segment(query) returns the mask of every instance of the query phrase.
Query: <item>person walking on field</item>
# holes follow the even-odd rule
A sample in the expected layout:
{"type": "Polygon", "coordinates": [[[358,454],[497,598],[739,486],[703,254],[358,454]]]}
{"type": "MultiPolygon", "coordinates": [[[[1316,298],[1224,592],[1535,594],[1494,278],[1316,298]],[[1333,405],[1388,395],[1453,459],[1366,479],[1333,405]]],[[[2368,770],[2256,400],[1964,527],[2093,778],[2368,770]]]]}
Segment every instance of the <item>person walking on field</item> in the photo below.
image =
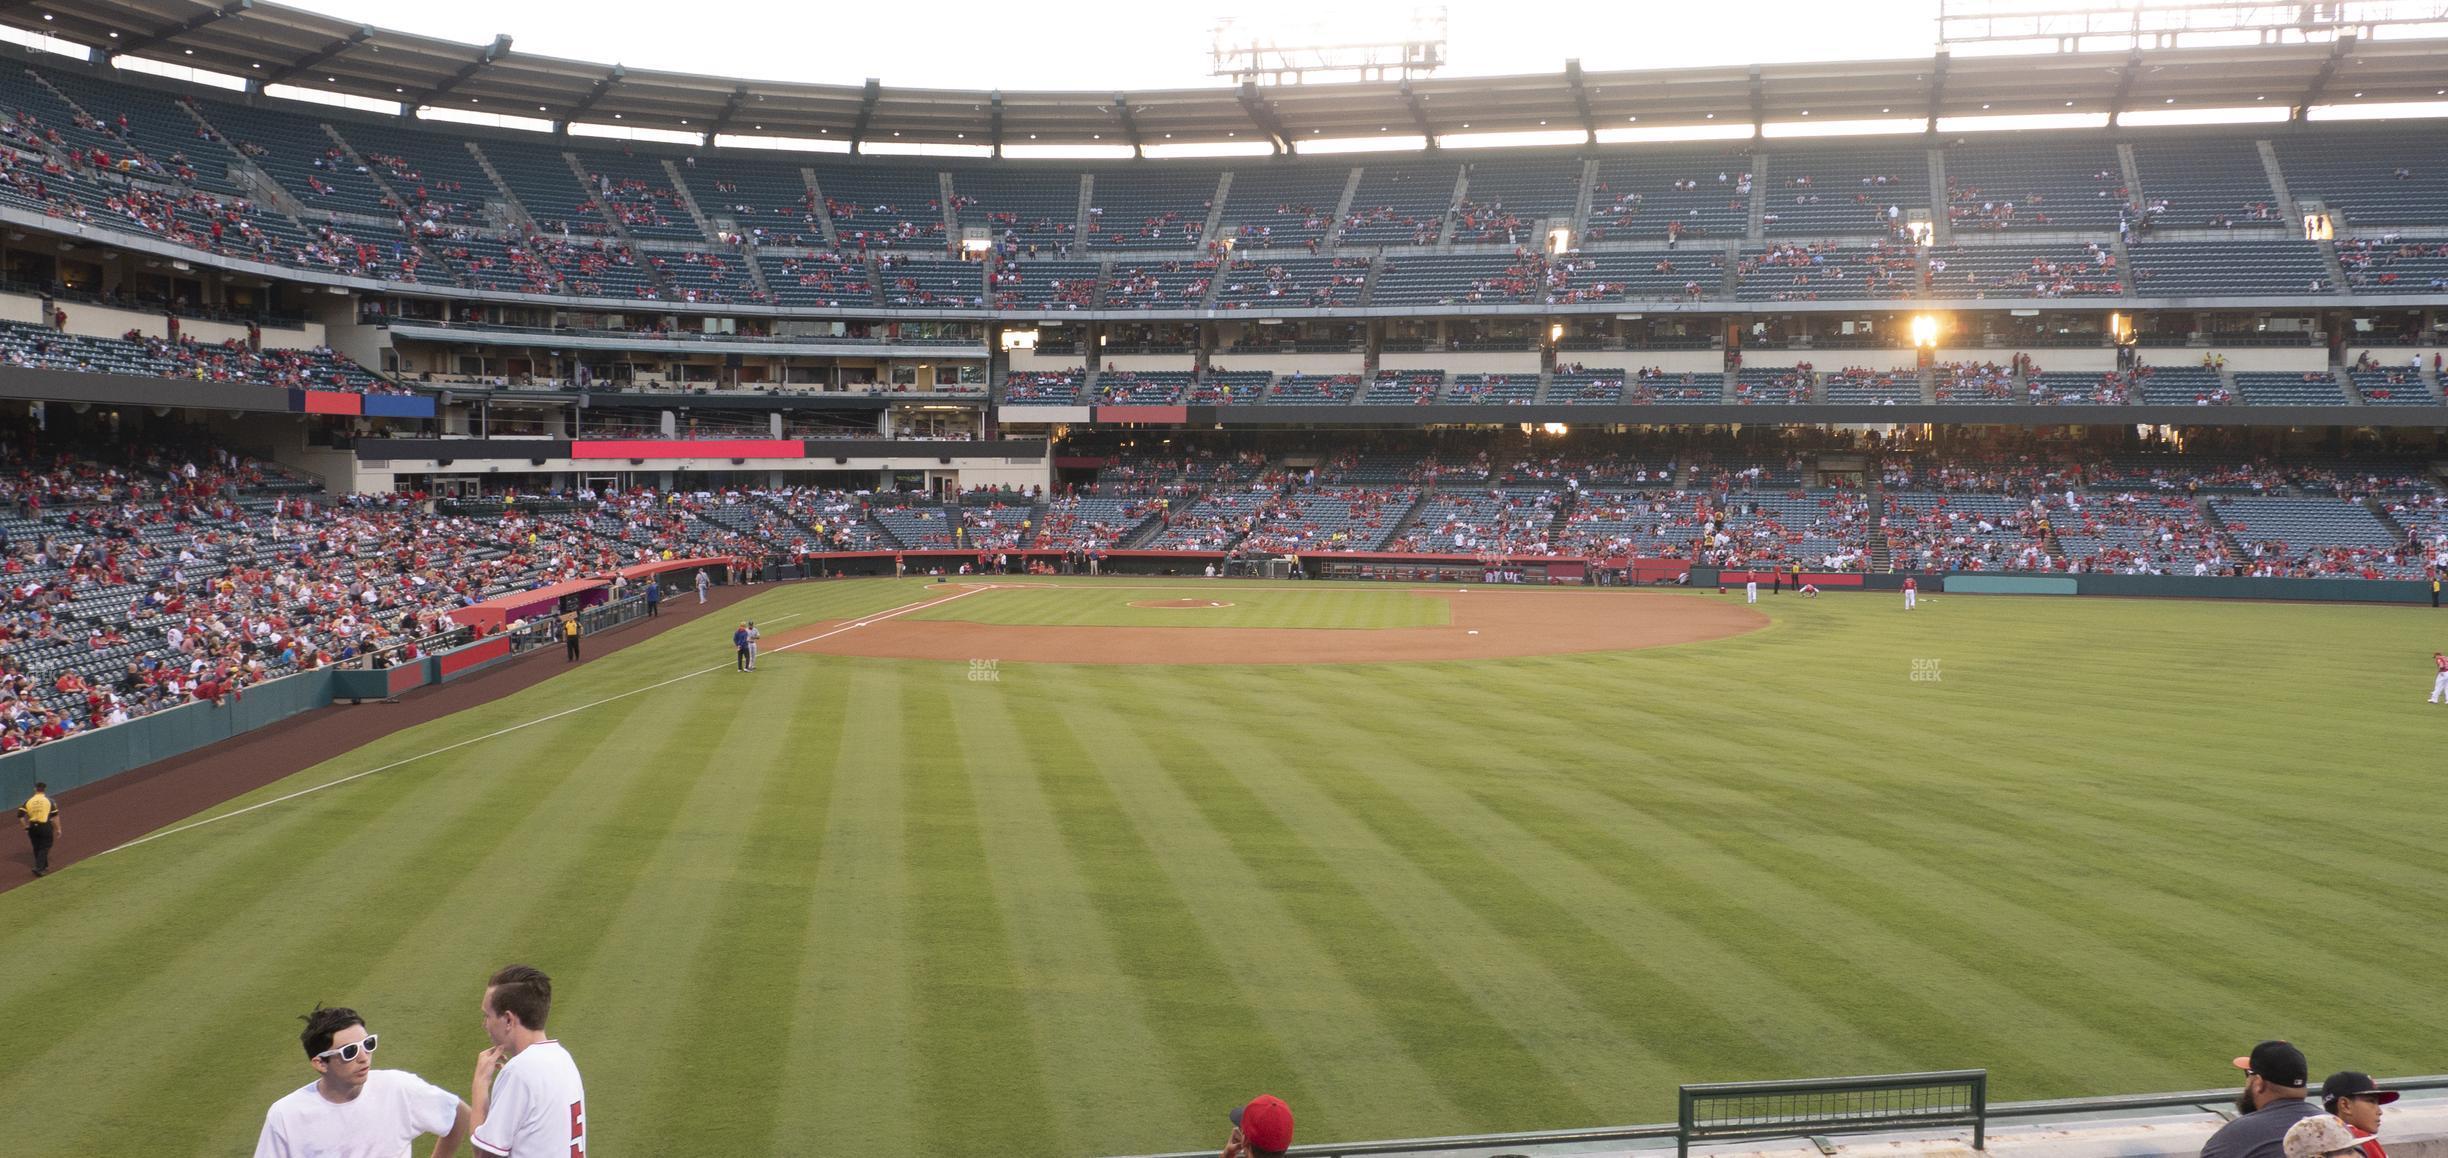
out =
{"type": "Polygon", "coordinates": [[[33,860],[33,875],[40,878],[49,872],[49,856],[55,840],[60,833],[60,809],[47,794],[47,784],[39,781],[34,786],[34,794],[18,809],[21,825],[27,833],[31,845],[33,860]]]}
{"type": "Polygon", "coordinates": [[[561,633],[566,645],[566,662],[577,662],[580,658],[580,638],[581,630],[577,614],[571,611],[563,616],[560,626],[561,633]]]}
{"type": "Polygon", "coordinates": [[[701,568],[696,572],[695,581],[695,589],[699,605],[703,605],[707,602],[708,594],[711,584],[709,576],[706,570],[701,568]]]}
{"type": "Polygon", "coordinates": [[[1917,582],[1915,578],[1908,576],[1903,580],[1902,586],[1905,609],[1909,611],[1915,608],[1917,600],[1917,582]]]}
{"type": "Polygon", "coordinates": [[[2428,702],[2433,704],[2448,703],[2448,655],[2435,651],[2433,658],[2435,665],[2435,679],[2428,702]]]}
{"type": "Polygon", "coordinates": [[[748,637],[748,625],[744,622],[735,629],[733,638],[737,670],[744,672],[750,671],[750,645],[748,637]]]}
{"type": "Polygon", "coordinates": [[[747,670],[752,672],[756,670],[761,633],[752,620],[745,624],[745,636],[747,656],[747,670]]]}
{"type": "Polygon", "coordinates": [[[1746,604],[1756,604],[1759,591],[1755,573],[1746,582],[1746,604]]]}

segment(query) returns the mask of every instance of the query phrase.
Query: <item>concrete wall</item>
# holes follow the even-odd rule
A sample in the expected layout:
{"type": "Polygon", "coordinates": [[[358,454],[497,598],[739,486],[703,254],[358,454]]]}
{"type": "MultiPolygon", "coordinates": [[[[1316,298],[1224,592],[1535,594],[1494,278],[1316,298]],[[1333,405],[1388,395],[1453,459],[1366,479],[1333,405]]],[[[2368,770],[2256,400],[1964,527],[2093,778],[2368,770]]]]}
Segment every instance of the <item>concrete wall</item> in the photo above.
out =
{"type": "MultiPolygon", "coordinates": [[[[216,345],[232,341],[245,344],[247,337],[247,326],[223,322],[183,318],[178,321],[179,332],[184,337],[201,344],[216,345]]],[[[270,344],[271,335],[268,330],[264,336],[265,343],[270,344]]]]}
{"type": "Polygon", "coordinates": [[[2432,346],[2407,347],[2401,346],[2379,347],[2348,345],[2345,354],[2349,365],[2368,354],[2383,367],[2395,369],[2406,367],[2410,359],[2419,358],[2423,366],[2429,368],[2433,358],[2442,354],[2448,347],[2432,346]]]}
{"type": "Polygon", "coordinates": [[[1723,372],[1724,354],[1716,350],[1674,350],[1670,351],[1559,351],[1556,357],[1559,365],[1578,364],[1590,370],[1622,370],[1628,373],[1653,366],[1668,374],[1723,372]]]}
{"type": "Polygon", "coordinates": [[[1110,371],[1168,371],[1187,372],[1196,369],[1196,355],[1182,354],[1105,355],[1101,361],[1102,369],[1110,371]]]}
{"type": "Polygon", "coordinates": [[[118,309],[86,303],[64,302],[58,307],[67,314],[67,332],[84,336],[120,338],[132,329],[148,337],[167,337],[167,317],[160,313],[145,313],[118,309]]]}
{"type": "Polygon", "coordinates": [[[5,321],[39,325],[44,323],[41,298],[19,295],[0,295],[0,321],[5,321]]]}
{"type": "MultiPolygon", "coordinates": [[[[309,321],[297,328],[270,326],[260,327],[260,340],[263,347],[279,349],[308,349],[329,344],[327,327],[319,322],[309,321]]],[[[380,370],[379,356],[370,354],[363,356],[351,351],[342,351],[371,369],[380,370]]]]}
{"type": "Polygon", "coordinates": [[[1076,353],[1041,353],[1035,350],[1013,350],[1008,353],[1010,370],[1018,372],[1046,372],[1084,369],[1084,357],[1076,353]]]}
{"type": "Polygon", "coordinates": [[[1210,364],[1213,370],[1273,371],[1280,375],[1295,373],[1314,375],[1358,374],[1362,372],[1365,364],[1364,354],[1295,354],[1217,355],[1210,364]]]}
{"type": "Polygon", "coordinates": [[[1499,353],[1477,352],[1430,353],[1384,353],[1379,358],[1380,370],[1404,371],[1411,370],[1445,370],[1451,375],[1482,373],[1491,374],[1537,374],[1540,369],[1541,357],[1537,352],[1521,351],[1499,353]]]}
{"type": "Polygon", "coordinates": [[[1821,373],[1844,368],[1857,367],[1878,370],[1912,369],[1918,365],[1918,352],[1910,349],[1820,349],[1816,350],[1746,349],[1741,353],[1744,368],[1789,368],[1808,361],[1821,373]]]}
{"type": "Polygon", "coordinates": [[[2325,347],[2291,347],[2234,347],[2142,349],[2141,356],[2146,364],[2175,367],[2199,364],[2206,353],[2223,356],[2229,371],[2316,371],[2328,368],[2328,353],[2325,347]]]}

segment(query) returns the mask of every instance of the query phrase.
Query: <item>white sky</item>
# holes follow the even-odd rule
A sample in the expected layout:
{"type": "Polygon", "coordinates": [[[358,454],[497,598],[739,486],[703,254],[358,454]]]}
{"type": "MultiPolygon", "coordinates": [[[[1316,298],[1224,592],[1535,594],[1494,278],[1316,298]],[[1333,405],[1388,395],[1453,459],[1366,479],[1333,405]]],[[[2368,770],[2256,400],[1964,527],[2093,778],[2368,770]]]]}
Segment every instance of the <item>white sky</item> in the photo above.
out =
{"type": "MultiPolygon", "coordinates": [[[[1227,15],[1290,35],[1324,11],[1375,16],[1379,28],[1404,28],[1415,5],[1374,0],[1283,2],[1093,0],[1027,5],[1004,0],[947,0],[925,5],[776,4],[770,0],[694,0],[680,7],[655,0],[423,0],[407,7],[370,0],[283,0],[288,4],[357,22],[476,44],[509,33],[516,50],[580,60],[765,80],[857,84],[870,76],[892,86],[1055,91],[1195,87],[1224,83],[1209,76],[1210,28],[1227,15]]],[[[1559,72],[1571,56],[1592,70],[1927,56],[1935,47],[1936,0],[1450,0],[1446,77],[1559,72]]]]}

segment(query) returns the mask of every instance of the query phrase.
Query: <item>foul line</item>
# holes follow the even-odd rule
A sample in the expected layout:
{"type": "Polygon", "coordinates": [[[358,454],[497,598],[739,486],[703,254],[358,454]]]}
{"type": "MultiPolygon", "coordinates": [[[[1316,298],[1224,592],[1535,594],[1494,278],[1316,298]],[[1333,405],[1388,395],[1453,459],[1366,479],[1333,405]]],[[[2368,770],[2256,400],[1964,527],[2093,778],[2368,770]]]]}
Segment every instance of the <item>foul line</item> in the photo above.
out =
{"type": "MultiPolygon", "coordinates": [[[[506,727],[235,810],[149,834],[94,854],[96,858],[225,820],[331,788],[570,715],[724,669],[714,665],[506,727]]],[[[843,633],[994,588],[981,584],[946,597],[909,604],[851,622],[822,633],[771,649],[776,653],[843,633]]],[[[770,623],[797,616],[799,612],[771,618],[770,623]]]]}

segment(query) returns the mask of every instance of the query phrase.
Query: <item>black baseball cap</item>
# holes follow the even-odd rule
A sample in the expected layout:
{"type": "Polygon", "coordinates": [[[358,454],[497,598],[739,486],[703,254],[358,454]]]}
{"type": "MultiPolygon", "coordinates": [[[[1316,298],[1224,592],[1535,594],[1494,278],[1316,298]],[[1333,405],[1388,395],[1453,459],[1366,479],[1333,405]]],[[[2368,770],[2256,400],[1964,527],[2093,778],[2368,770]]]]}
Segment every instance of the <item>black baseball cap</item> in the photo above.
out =
{"type": "Polygon", "coordinates": [[[2368,1074],[2357,1071],[2341,1071],[2331,1075],[2325,1080],[2321,1089],[2321,1098],[2324,1103],[2333,1103],[2343,1097],[2370,1096],[2379,1104],[2385,1105],[2395,1102],[2401,1096],[2397,1091],[2382,1091],[2368,1074]]]}
{"type": "Polygon", "coordinates": [[[2308,1086],[2308,1063],[2301,1051],[2285,1040],[2269,1040],[2257,1044],[2248,1056],[2232,1059],[2235,1066],[2276,1086],[2298,1088],[2308,1086]]]}

